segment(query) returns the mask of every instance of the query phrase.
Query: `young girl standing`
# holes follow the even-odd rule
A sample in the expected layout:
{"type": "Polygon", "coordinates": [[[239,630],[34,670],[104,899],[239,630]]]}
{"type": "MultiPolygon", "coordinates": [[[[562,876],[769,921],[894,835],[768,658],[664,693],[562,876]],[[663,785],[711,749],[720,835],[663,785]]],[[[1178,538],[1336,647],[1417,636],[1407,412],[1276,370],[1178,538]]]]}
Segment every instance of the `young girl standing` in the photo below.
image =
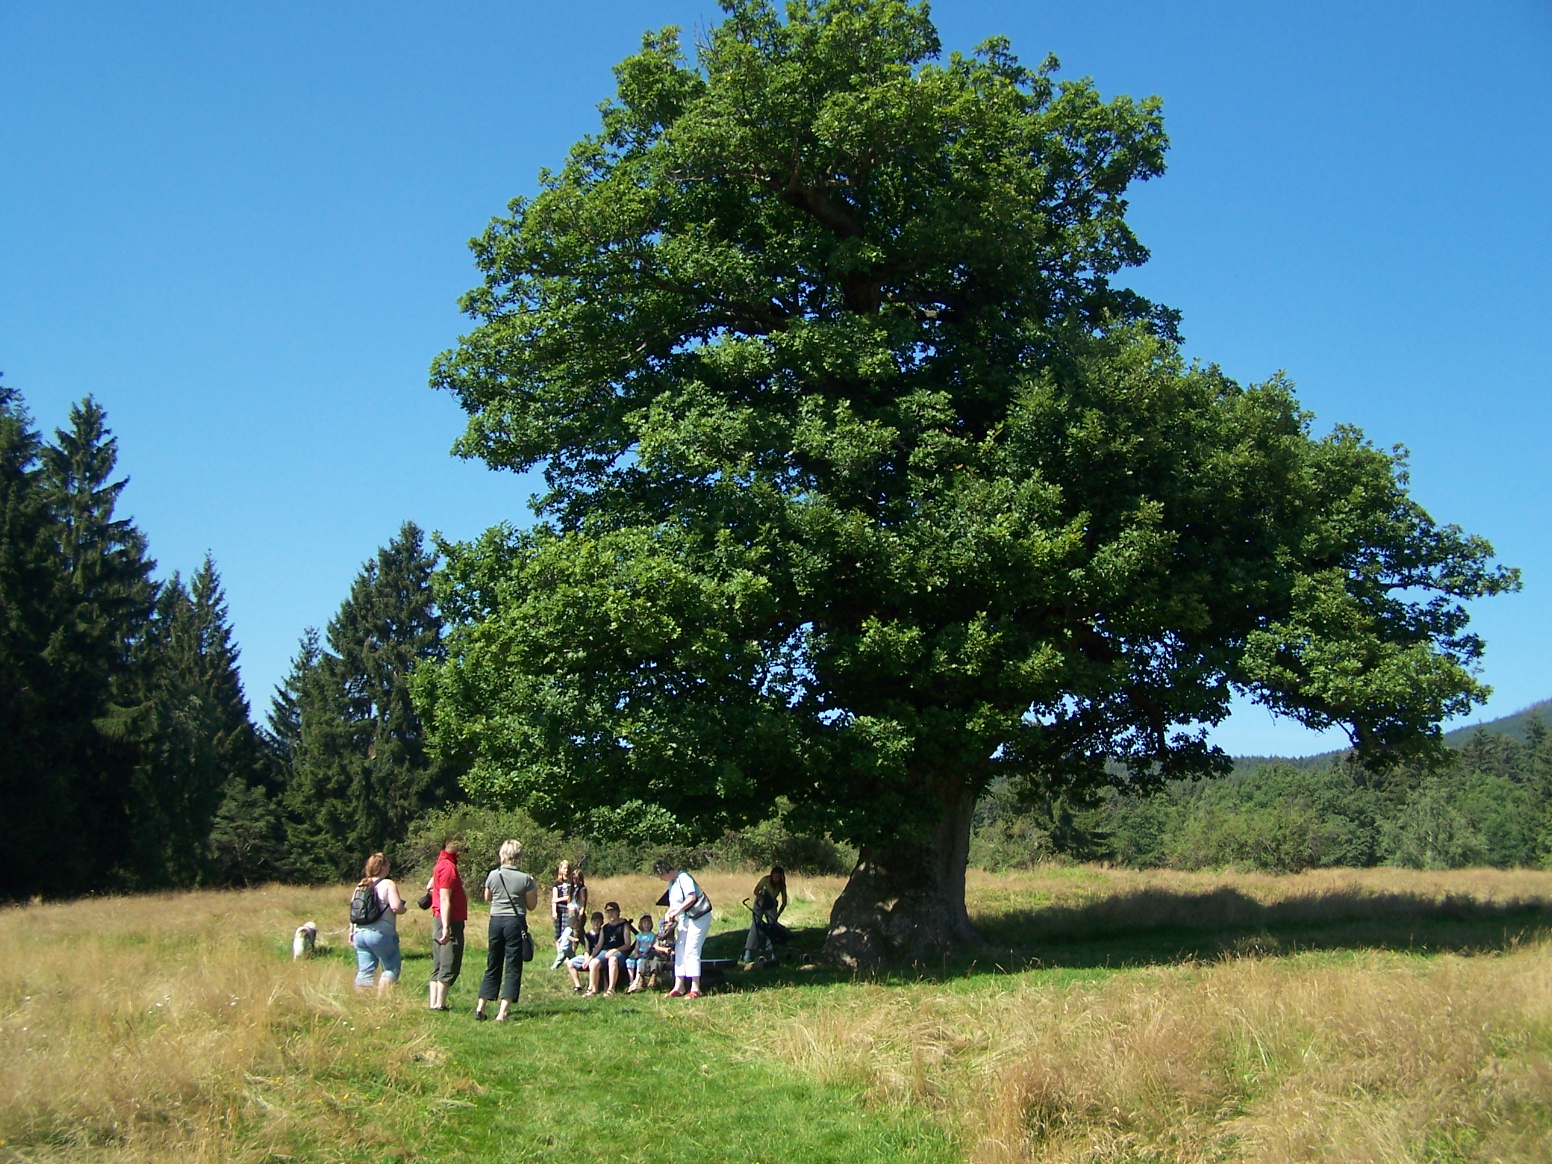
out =
{"type": "Polygon", "coordinates": [[[567,955],[562,953],[561,944],[567,925],[568,914],[572,906],[572,887],[569,861],[561,860],[557,867],[555,880],[551,893],[551,909],[556,947],[556,957],[551,969],[559,968],[563,963],[567,955]]]}

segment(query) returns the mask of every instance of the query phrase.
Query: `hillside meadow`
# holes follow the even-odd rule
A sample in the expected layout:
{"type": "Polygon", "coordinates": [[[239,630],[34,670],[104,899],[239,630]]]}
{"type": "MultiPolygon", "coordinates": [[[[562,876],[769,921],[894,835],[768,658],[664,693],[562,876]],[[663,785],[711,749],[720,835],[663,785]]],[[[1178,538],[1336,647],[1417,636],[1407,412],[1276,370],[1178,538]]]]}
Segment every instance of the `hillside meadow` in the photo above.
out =
{"type": "MultiPolygon", "coordinates": [[[[407,980],[395,995],[357,994],[342,932],[348,890],[282,887],[37,904],[0,912],[0,1161],[212,1161],[794,1161],[1543,1161],[1552,1154],[1552,872],[1329,870],[1295,876],[1134,872],[1079,866],[970,877],[970,905],[988,943],[976,959],[859,978],[802,962],[734,977],[726,988],[693,1003],[655,995],[577,999],[542,947],[526,978],[518,1022],[475,1024],[469,1016],[483,958],[483,914],[471,919],[471,953],[448,1015],[424,1011],[428,915],[412,909],[403,921],[407,980]],[[290,933],[308,919],[323,930],[318,958],[292,962],[290,933]]],[[[795,950],[816,951],[839,878],[794,879],[795,950]]],[[[738,903],[753,882],[749,874],[707,873],[702,879],[720,910],[711,953],[741,949],[738,903]]],[[[650,911],[661,884],[644,877],[596,882],[593,902],[618,899],[630,914],[650,911]]]]}

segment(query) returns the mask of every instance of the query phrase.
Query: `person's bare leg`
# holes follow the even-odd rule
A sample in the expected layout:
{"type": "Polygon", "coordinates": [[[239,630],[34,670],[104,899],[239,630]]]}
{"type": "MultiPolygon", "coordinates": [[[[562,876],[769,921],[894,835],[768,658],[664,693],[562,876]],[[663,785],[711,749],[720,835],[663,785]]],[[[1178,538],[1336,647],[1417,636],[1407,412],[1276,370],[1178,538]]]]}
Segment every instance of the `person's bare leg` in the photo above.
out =
{"type": "Polygon", "coordinates": [[[608,993],[614,993],[618,984],[621,960],[612,956],[609,960],[609,978],[608,993]]]}
{"type": "Polygon", "coordinates": [[[501,1022],[508,1021],[508,1016],[510,1005],[510,1001],[504,998],[499,1001],[496,1021],[501,1022]]]}
{"type": "Polygon", "coordinates": [[[595,994],[598,992],[601,969],[601,964],[599,960],[593,959],[589,966],[589,983],[588,994],[595,994]]]}
{"type": "Polygon", "coordinates": [[[580,991],[582,987],[577,968],[572,962],[568,961],[566,965],[573,983],[574,991],[580,991]]]}

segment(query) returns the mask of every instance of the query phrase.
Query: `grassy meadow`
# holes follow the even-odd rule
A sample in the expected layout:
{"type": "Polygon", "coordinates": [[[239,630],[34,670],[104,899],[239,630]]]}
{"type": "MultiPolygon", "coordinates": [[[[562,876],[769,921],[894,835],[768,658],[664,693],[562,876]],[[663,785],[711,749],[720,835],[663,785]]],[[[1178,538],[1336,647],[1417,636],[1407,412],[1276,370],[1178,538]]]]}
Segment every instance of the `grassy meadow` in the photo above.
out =
{"type": "MultiPolygon", "coordinates": [[[[470,949],[449,1015],[424,1010],[429,916],[413,909],[402,920],[406,980],[394,995],[358,994],[342,931],[348,890],[281,887],[22,906],[0,915],[0,1161],[371,1161],[406,1160],[747,1162],[874,1161],[1544,1161],[1552,1153],[1552,872],[1338,870],[1285,877],[1053,868],[1031,873],[971,874],[970,905],[988,943],[977,958],[860,978],[796,961],[777,970],[735,975],[726,988],[694,1002],[649,995],[578,999],[541,944],[513,1024],[474,1023],[469,1016],[483,963],[483,914],[470,918],[470,949]],[[319,923],[321,956],[292,963],[291,930],[306,919],[319,923]]],[[[737,904],[754,880],[745,873],[702,876],[720,910],[709,953],[733,955],[743,944],[737,904]]],[[[817,950],[839,878],[793,880],[797,951],[817,950]]],[[[643,876],[593,884],[593,904],[617,898],[631,915],[649,911],[662,885],[643,876]]]]}

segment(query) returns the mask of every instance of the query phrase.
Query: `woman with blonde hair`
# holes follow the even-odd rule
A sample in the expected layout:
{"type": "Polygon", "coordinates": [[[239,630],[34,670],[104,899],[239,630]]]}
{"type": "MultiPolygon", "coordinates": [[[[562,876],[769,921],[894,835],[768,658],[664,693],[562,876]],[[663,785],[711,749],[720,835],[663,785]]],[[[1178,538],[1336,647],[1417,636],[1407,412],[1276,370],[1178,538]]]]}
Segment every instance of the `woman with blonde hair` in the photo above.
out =
{"type": "Polygon", "coordinates": [[[475,1020],[486,1021],[486,1003],[500,995],[496,1022],[508,1021],[510,1005],[519,999],[523,966],[524,940],[527,936],[527,911],[538,906],[538,887],[534,877],[516,868],[524,849],[519,841],[510,838],[502,844],[499,852],[500,865],[487,876],[482,896],[491,907],[489,920],[487,965],[475,1009],[475,1020]]]}
{"type": "Polygon", "coordinates": [[[393,880],[389,877],[390,865],[385,853],[375,852],[365,862],[363,876],[352,896],[349,941],[356,951],[358,970],[354,985],[362,989],[372,988],[374,975],[380,965],[381,975],[377,984],[379,990],[390,990],[401,974],[402,960],[396,925],[396,916],[405,913],[407,905],[393,880]]]}

